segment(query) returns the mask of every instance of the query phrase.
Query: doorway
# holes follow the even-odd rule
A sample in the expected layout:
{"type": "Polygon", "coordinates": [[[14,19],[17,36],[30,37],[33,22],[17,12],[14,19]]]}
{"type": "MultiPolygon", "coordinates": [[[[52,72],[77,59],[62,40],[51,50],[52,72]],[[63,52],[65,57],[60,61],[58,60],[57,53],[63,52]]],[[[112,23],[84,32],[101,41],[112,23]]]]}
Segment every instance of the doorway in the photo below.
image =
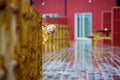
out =
{"type": "Polygon", "coordinates": [[[75,16],[75,40],[83,39],[87,38],[85,37],[92,34],[92,13],[88,13],[90,12],[86,13],[76,13],[75,16]]]}

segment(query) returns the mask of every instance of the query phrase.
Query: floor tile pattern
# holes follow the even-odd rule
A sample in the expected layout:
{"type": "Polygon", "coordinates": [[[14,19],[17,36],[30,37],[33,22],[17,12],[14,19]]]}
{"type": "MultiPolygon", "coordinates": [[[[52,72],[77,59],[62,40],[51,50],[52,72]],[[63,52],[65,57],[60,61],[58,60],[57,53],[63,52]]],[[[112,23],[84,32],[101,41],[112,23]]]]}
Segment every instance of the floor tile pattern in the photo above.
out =
{"type": "Polygon", "coordinates": [[[73,45],[72,43],[70,48],[65,48],[58,52],[51,53],[45,54],[43,56],[43,80],[120,80],[120,47],[113,47],[109,45],[100,46],[92,47],[91,41],[89,40],[82,40],[78,41],[75,41],[73,45]]]}

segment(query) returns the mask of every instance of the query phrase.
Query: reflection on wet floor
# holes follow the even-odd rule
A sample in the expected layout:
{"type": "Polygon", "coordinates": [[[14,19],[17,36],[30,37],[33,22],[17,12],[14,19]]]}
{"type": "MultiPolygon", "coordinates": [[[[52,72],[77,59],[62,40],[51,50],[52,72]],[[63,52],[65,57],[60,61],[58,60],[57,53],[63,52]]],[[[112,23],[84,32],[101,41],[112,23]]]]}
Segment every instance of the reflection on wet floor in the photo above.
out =
{"type": "Polygon", "coordinates": [[[72,43],[70,48],[65,48],[60,51],[56,53],[52,53],[46,54],[43,55],[43,80],[120,80],[120,48],[118,47],[113,47],[109,45],[110,46],[102,46],[92,47],[92,45],[91,40],[87,39],[85,41],[85,39],[83,40],[75,41],[73,45],[72,43]]]}

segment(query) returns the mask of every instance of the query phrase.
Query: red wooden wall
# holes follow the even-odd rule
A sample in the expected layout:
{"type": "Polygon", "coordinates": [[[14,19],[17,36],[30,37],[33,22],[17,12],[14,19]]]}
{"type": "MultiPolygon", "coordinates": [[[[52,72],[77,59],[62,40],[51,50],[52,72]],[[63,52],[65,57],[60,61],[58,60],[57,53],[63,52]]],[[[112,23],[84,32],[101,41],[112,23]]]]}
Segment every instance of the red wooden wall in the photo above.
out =
{"type": "Polygon", "coordinates": [[[116,7],[112,8],[112,42],[113,46],[120,46],[120,7],[116,7]]]}
{"type": "Polygon", "coordinates": [[[92,0],[92,3],[87,2],[90,0],[66,0],[66,6],[65,4],[65,0],[45,0],[46,2],[47,3],[43,6],[42,7],[41,2],[44,0],[34,0],[33,4],[40,13],[57,13],[61,16],[65,16],[66,13],[67,23],[69,24],[70,28],[70,39],[73,40],[74,40],[74,17],[75,13],[86,12],[91,12],[92,14],[92,27],[93,31],[100,29],[101,29],[101,14],[102,10],[109,10],[113,7],[111,6],[115,6],[116,4],[116,0],[92,0]]]}

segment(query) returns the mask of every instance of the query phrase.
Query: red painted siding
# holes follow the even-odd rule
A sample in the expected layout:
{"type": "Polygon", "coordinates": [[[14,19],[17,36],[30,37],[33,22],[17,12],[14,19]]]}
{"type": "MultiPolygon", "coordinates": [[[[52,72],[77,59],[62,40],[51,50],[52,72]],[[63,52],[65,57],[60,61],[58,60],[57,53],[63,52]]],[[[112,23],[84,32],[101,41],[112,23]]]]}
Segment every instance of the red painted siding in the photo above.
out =
{"type": "MultiPolygon", "coordinates": [[[[91,12],[92,14],[92,27],[93,31],[100,29],[101,29],[101,16],[102,10],[111,10],[112,6],[115,6],[116,4],[116,0],[92,0],[92,3],[89,3],[88,0],[67,0],[66,11],[67,23],[69,24],[70,28],[70,39],[73,40],[74,40],[74,17],[75,13],[82,12],[91,12]]],[[[42,6],[41,3],[41,1],[44,1],[42,0],[34,0],[34,5],[38,10],[41,13],[57,13],[61,16],[64,16],[64,12],[65,8],[64,3],[65,0],[45,0],[46,1],[46,5],[42,6]]]]}

